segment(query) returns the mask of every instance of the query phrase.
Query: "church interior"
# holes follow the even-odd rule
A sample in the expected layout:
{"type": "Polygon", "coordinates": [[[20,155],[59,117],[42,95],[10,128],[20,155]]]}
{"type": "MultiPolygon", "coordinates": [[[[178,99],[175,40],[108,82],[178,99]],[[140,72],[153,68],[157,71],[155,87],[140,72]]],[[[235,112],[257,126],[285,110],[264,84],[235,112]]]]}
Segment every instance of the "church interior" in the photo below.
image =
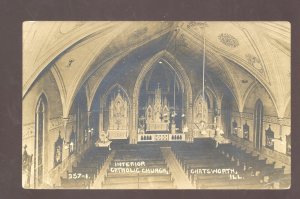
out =
{"type": "Polygon", "coordinates": [[[58,22],[23,22],[22,149],[22,180],[23,188],[30,189],[288,189],[291,184],[291,51],[290,24],[285,22],[144,21],[58,22]]]}

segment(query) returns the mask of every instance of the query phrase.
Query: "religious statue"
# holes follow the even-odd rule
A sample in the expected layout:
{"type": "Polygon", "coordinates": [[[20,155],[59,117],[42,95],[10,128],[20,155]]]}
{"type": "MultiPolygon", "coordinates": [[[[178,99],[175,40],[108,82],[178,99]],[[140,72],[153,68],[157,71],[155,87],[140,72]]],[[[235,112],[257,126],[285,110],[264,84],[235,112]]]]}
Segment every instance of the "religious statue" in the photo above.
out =
{"type": "Polygon", "coordinates": [[[70,135],[69,148],[69,155],[73,154],[75,150],[76,146],[76,135],[72,127],[72,131],[70,135]]]}
{"type": "Polygon", "coordinates": [[[24,151],[22,157],[22,174],[23,186],[24,188],[28,188],[30,185],[31,168],[32,164],[33,155],[29,155],[27,152],[27,145],[24,146],[24,151]]]}
{"type": "Polygon", "coordinates": [[[272,150],[274,150],[274,133],[271,128],[271,125],[269,125],[269,127],[266,131],[265,129],[266,135],[266,147],[272,150]]]}
{"type": "Polygon", "coordinates": [[[86,143],[88,139],[88,130],[86,128],[84,131],[84,143],[86,143]]]}
{"type": "Polygon", "coordinates": [[[243,138],[247,140],[249,140],[249,125],[247,124],[247,120],[246,122],[243,126],[243,138]]]}
{"type": "Polygon", "coordinates": [[[55,142],[54,151],[54,167],[61,163],[62,161],[62,153],[63,143],[63,139],[61,138],[60,131],[59,134],[57,141],[55,142]]]}

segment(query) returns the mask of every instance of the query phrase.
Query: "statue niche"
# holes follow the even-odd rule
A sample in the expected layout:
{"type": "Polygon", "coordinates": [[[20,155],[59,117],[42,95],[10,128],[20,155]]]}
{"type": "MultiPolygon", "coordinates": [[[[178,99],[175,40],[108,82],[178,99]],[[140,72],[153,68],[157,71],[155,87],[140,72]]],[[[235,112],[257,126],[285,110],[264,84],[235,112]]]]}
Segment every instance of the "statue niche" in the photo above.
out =
{"type": "Polygon", "coordinates": [[[155,89],[155,93],[154,100],[152,96],[148,96],[148,103],[145,115],[146,115],[146,131],[169,131],[170,115],[169,106],[168,101],[166,97],[162,101],[161,91],[161,87],[160,89],[159,85],[157,89],[155,89]]]}
{"type": "Polygon", "coordinates": [[[111,96],[109,107],[109,124],[108,129],[109,139],[127,139],[128,135],[128,124],[129,114],[128,103],[123,94],[122,96],[119,89],[118,93],[112,97],[111,96]]]}

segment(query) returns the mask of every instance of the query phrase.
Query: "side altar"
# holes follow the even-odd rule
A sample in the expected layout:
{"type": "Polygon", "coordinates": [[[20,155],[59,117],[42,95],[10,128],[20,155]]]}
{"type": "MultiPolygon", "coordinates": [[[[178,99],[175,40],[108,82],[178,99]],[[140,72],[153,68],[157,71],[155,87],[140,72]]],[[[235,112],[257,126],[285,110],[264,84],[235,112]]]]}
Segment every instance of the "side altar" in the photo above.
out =
{"type": "Polygon", "coordinates": [[[108,137],[110,140],[117,139],[126,139],[128,138],[129,130],[128,131],[129,123],[129,106],[128,101],[127,101],[125,96],[121,94],[120,90],[119,89],[118,93],[111,98],[109,106],[109,124],[107,132],[108,132],[108,137]]]}

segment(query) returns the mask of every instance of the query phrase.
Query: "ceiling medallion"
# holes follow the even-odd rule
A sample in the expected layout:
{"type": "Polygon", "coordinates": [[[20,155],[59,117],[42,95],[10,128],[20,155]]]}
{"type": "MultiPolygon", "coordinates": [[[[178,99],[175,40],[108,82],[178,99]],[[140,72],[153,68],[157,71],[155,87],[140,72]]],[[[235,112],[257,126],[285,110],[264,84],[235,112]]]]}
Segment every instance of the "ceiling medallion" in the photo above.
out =
{"type": "Polygon", "coordinates": [[[207,27],[207,25],[208,27],[207,22],[196,21],[192,21],[187,24],[187,28],[189,29],[195,26],[203,27],[207,27]]]}
{"type": "Polygon", "coordinates": [[[225,45],[229,47],[234,48],[240,45],[239,44],[239,43],[237,39],[233,36],[227,33],[221,33],[218,37],[219,41],[225,45]]]}
{"type": "Polygon", "coordinates": [[[260,64],[260,59],[251,54],[246,54],[245,56],[247,60],[250,65],[255,66],[256,64],[260,64]]]}

